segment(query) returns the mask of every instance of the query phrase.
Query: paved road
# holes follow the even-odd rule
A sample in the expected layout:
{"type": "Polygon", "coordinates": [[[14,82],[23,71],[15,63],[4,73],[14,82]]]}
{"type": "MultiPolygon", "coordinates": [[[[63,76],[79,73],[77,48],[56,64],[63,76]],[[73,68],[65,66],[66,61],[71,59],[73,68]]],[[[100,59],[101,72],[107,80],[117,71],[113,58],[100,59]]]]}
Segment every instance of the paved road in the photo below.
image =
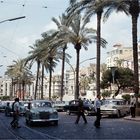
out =
{"type": "Polygon", "coordinates": [[[0,114],[0,139],[50,139],[140,139],[140,122],[130,121],[132,120],[125,120],[122,118],[118,119],[116,118],[102,118],[101,123],[101,127],[102,128],[98,129],[93,126],[94,119],[95,121],[95,117],[91,116],[87,116],[88,124],[84,124],[82,118],[81,119],[78,125],[74,124],[76,117],[75,115],[67,115],[64,113],[60,113],[60,118],[59,125],[57,126],[50,126],[43,124],[39,125],[35,125],[31,127],[26,126],[25,123],[24,117],[21,118],[20,121],[22,127],[19,129],[11,129],[9,125],[10,122],[12,118],[8,117],[5,117],[4,114],[0,114]]]}

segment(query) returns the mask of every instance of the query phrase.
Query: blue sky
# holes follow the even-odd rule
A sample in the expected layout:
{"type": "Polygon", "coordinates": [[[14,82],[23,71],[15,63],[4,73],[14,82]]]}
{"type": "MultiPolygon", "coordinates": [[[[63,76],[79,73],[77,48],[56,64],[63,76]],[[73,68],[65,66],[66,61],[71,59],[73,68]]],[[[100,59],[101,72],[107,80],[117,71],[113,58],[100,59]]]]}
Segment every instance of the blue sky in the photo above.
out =
{"type": "MultiPolygon", "coordinates": [[[[0,68],[1,72],[0,71],[0,76],[2,76],[8,65],[11,65],[13,60],[18,60],[16,59],[27,57],[29,50],[29,46],[34,44],[35,40],[39,39],[42,33],[50,29],[56,28],[56,25],[51,21],[52,17],[58,18],[61,14],[65,12],[65,10],[68,6],[69,0],[3,0],[3,2],[0,2],[0,21],[6,20],[6,19],[24,16],[27,18],[18,20],[11,22],[5,22],[0,24],[0,32],[1,30],[0,39],[0,64],[4,66],[0,68]]],[[[102,37],[106,39],[108,42],[107,48],[101,50],[101,62],[105,62],[106,52],[113,48],[111,46],[117,43],[121,43],[126,46],[131,46],[131,18],[119,13],[117,14],[113,13],[110,17],[106,23],[102,24],[102,37]]],[[[81,61],[92,57],[96,57],[96,44],[93,44],[88,47],[88,52],[82,49],[81,52],[80,59],[81,61]]],[[[71,65],[75,65],[75,51],[73,46],[69,46],[67,52],[73,57],[70,61],[71,65]]],[[[88,26],[96,28],[96,17],[93,17],[90,24],[88,26]]],[[[95,59],[91,61],[88,61],[82,64],[82,66],[86,66],[90,63],[95,63],[95,59]]],[[[140,40],[140,27],[139,29],[140,21],[139,17],[138,26],[138,36],[140,40]]],[[[61,62],[57,67],[55,72],[61,71],[61,62]]],[[[67,64],[66,66],[68,69],[69,67],[67,64]]]]}

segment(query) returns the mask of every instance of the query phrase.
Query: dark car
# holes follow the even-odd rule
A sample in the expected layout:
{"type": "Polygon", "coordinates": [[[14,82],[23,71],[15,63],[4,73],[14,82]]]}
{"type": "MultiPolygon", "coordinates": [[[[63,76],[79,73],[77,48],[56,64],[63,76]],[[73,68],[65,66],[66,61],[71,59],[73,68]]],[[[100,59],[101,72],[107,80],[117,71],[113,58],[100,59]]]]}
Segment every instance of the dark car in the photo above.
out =
{"type": "MultiPolygon", "coordinates": [[[[70,115],[72,113],[76,114],[78,112],[78,108],[79,102],[78,100],[73,100],[69,102],[69,105],[64,106],[64,111],[65,109],[66,113],[70,115]]],[[[95,115],[94,105],[89,101],[83,101],[84,107],[85,115],[95,115]]]]}

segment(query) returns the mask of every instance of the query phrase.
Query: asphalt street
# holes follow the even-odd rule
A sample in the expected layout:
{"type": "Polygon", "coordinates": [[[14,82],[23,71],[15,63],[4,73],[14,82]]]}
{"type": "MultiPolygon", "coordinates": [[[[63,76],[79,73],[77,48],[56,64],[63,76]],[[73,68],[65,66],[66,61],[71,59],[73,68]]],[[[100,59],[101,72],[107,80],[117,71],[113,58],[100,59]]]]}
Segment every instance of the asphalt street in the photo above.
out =
{"type": "Polygon", "coordinates": [[[101,128],[95,128],[93,124],[96,117],[92,116],[87,116],[88,124],[84,124],[84,123],[81,117],[79,124],[74,124],[76,117],[75,115],[67,115],[63,112],[64,113],[59,113],[60,120],[58,126],[48,125],[44,123],[42,124],[36,124],[32,126],[26,126],[24,117],[20,117],[20,122],[21,128],[17,129],[12,129],[9,124],[12,119],[11,117],[5,117],[3,113],[0,113],[0,139],[4,140],[11,139],[38,139],[38,140],[43,139],[60,139],[58,140],[65,139],[140,139],[140,122],[136,121],[126,120],[123,118],[102,118],[101,123],[101,128]]]}

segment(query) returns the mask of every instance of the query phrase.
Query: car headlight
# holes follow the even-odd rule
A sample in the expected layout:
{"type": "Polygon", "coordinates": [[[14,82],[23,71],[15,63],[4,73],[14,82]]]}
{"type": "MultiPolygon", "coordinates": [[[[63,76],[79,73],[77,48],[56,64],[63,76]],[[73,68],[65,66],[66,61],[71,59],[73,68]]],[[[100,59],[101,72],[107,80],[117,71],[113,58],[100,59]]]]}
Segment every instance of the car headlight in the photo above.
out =
{"type": "Polygon", "coordinates": [[[38,118],[39,116],[39,112],[35,112],[31,113],[32,118],[38,118]]]}

